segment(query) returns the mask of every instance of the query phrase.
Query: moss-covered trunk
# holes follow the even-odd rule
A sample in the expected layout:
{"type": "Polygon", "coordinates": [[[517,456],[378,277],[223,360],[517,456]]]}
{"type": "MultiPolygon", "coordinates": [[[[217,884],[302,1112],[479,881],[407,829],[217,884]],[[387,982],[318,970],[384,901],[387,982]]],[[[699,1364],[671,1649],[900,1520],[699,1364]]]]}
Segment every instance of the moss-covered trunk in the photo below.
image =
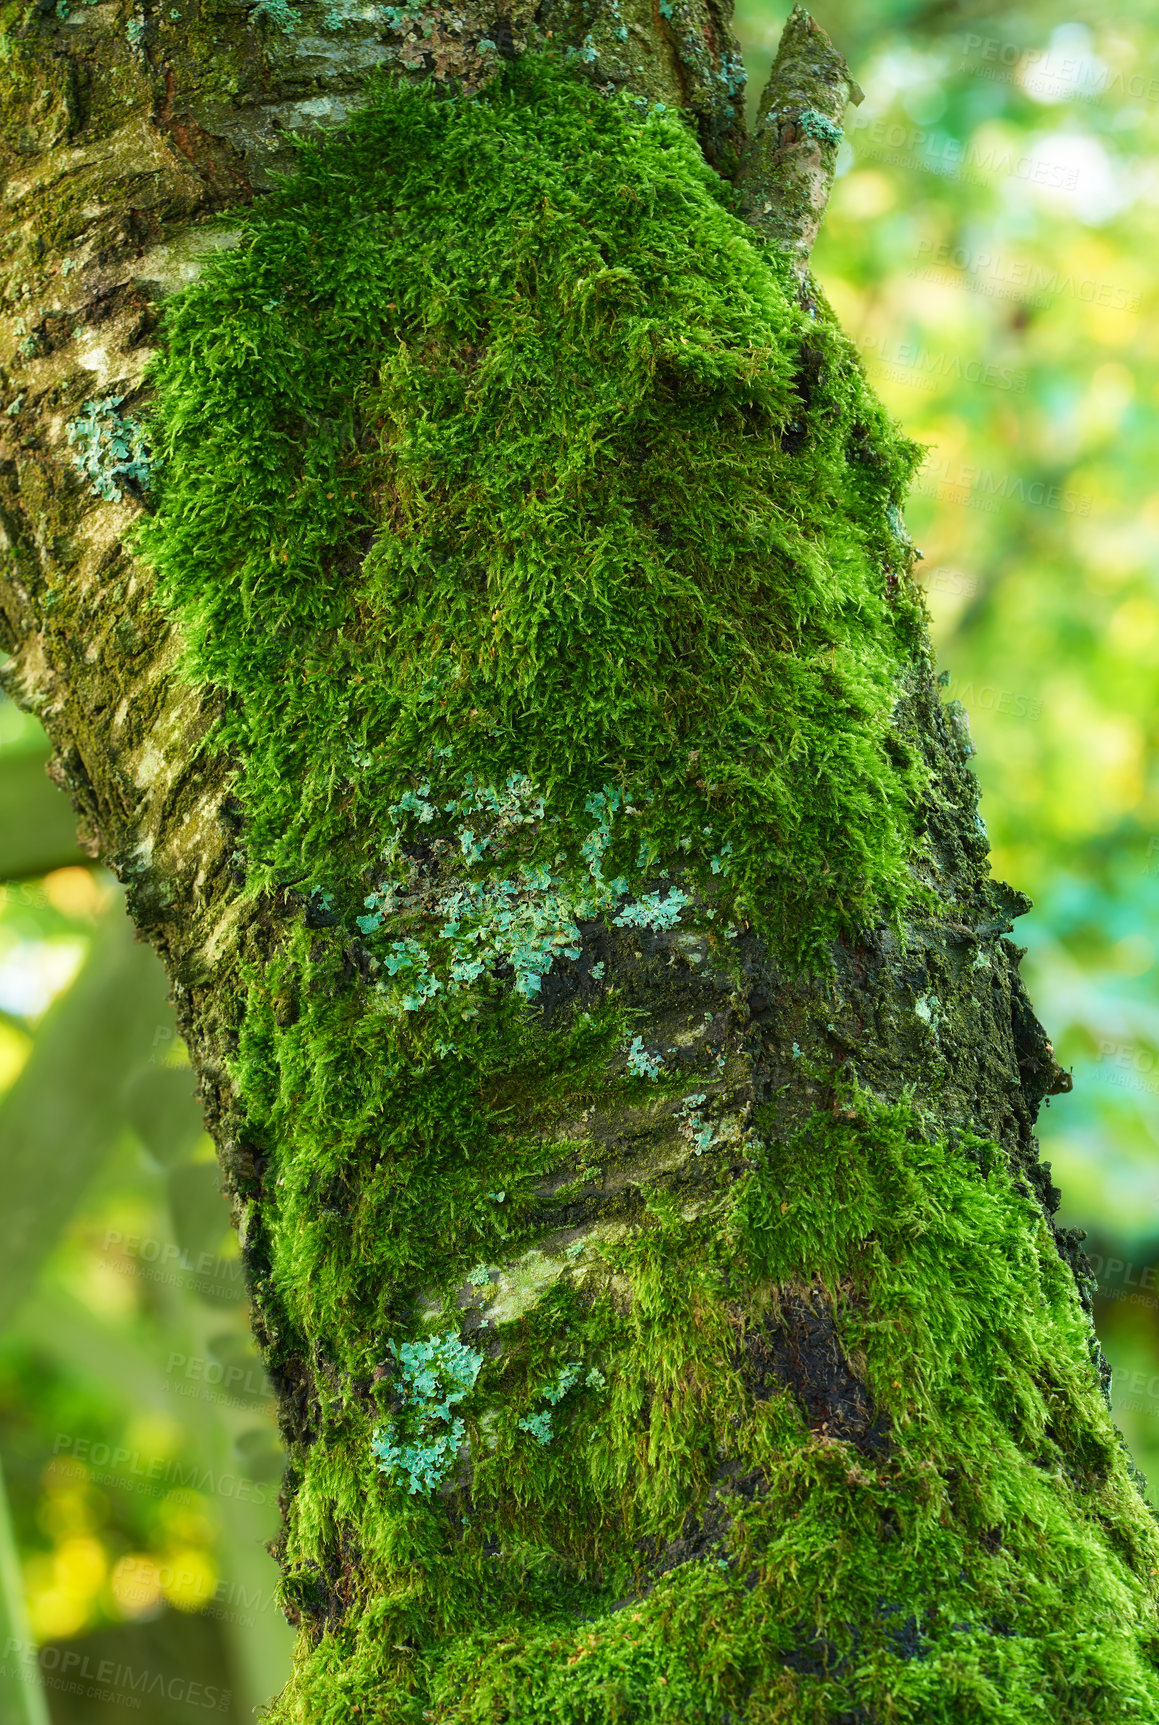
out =
{"type": "Polygon", "coordinates": [[[884,415],[806,267],[852,82],[824,38],[795,13],[750,141],[735,46],[718,0],[404,8],[187,1],[158,9],[62,3],[3,12],[5,194],[0,606],[9,688],[44,719],[88,842],[127,882],[134,917],[166,960],[241,1234],[257,1334],[278,1392],[289,1458],[280,1553],[300,1653],[275,1721],[443,1722],[1142,1721],[1159,1717],[1159,1539],[1109,1416],[1081,1254],[1050,1222],[1056,1197],[1032,1136],[1039,1102],[1066,1085],[1020,983],[1011,923],[1026,901],[990,879],[963,715],[939,704],[901,510],[915,454],[884,415]],[[286,139],[319,121],[328,137],[296,152],[286,139]]]}

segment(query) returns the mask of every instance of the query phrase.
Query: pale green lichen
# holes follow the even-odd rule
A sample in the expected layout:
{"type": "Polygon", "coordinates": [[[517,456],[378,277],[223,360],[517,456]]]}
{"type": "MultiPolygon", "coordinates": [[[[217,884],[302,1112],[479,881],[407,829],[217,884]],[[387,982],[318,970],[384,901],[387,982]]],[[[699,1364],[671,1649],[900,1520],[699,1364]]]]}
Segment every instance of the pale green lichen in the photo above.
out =
{"type": "Polygon", "coordinates": [[[843,136],[842,128],[816,109],[805,109],[795,116],[797,127],[808,136],[826,144],[835,145],[839,144],[843,136]]]}
{"type": "MultiPolygon", "coordinates": [[[[583,1368],[578,1362],[571,1361],[560,1367],[553,1380],[534,1391],[536,1399],[545,1400],[553,1406],[557,1405],[579,1379],[583,1368]]],[[[542,1446],[550,1443],[554,1434],[551,1419],[551,1412],[549,1407],[519,1419],[519,1428],[533,1435],[542,1446]]],[[[595,1382],[589,1372],[588,1383],[595,1382]]]]}
{"type": "MultiPolygon", "coordinates": [[[[587,798],[587,811],[602,817],[579,847],[588,872],[577,879],[558,868],[567,853],[558,851],[552,861],[522,866],[501,878],[474,880],[457,874],[457,868],[505,859],[518,828],[542,832],[546,805],[526,775],[511,775],[502,791],[476,783],[468,773],[463,794],[436,807],[428,780],[390,806],[389,817],[402,835],[410,819],[427,826],[439,816],[473,815],[476,825],[452,827],[450,838],[434,838],[430,855],[438,866],[438,886],[428,887],[410,859],[401,837],[384,846],[380,884],[364,898],[365,913],[354,918],[361,935],[368,938],[395,919],[401,907],[420,899],[432,932],[424,945],[411,938],[393,941],[371,961],[391,978],[406,972],[406,987],[391,994],[390,1003],[405,1011],[419,1010],[444,991],[453,995],[504,966],[512,971],[515,991],[528,1000],[537,994],[557,957],[574,961],[581,957],[580,921],[596,917],[622,904],[628,892],[627,878],[605,879],[602,867],[620,797],[612,786],[587,798]]],[[[673,926],[688,898],[671,889],[662,900],[657,893],[627,904],[613,920],[618,925],[657,929],[673,926]]]]}
{"type": "Polygon", "coordinates": [[[663,1063],[662,1058],[645,1048],[642,1037],[637,1035],[632,1040],[627,1056],[627,1070],[634,1075],[652,1080],[659,1078],[663,1063]]]}
{"type": "Polygon", "coordinates": [[[257,0],[250,14],[251,19],[266,19],[273,27],[289,35],[296,33],[298,20],[294,7],[286,0],[257,0]]]}
{"type": "Polygon", "coordinates": [[[143,491],[149,488],[153,475],[147,434],[144,426],[132,416],[122,416],[119,411],[123,396],[113,395],[89,401],[66,428],[67,441],[75,447],[74,466],[90,483],[93,493],[108,501],[119,502],[123,499],[123,484],[129,484],[143,491]]]}
{"type": "Polygon", "coordinates": [[[698,1092],[686,1097],[678,1110],[684,1119],[695,1153],[699,1156],[716,1142],[716,1130],[711,1123],[706,1122],[698,1108],[707,1100],[706,1093],[698,1092]]]}
{"type": "Polygon", "coordinates": [[[400,1413],[372,1438],[371,1449],[385,1471],[406,1476],[409,1493],[430,1492],[448,1475],[455,1463],[465,1430],[462,1418],[450,1411],[465,1398],[478,1376],[483,1356],[464,1346],[453,1331],[426,1341],[388,1345],[396,1362],[402,1406],[400,1413]]]}

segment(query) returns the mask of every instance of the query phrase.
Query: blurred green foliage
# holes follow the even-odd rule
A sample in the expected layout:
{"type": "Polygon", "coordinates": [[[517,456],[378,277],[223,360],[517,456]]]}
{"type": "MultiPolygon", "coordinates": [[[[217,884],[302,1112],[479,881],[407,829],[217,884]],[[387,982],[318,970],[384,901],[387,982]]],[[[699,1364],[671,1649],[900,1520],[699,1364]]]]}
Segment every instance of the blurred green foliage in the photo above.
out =
{"type": "MultiPolygon", "coordinates": [[[[158,960],[133,937],[116,884],[102,871],[65,863],[38,880],[10,881],[0,888],[0,1142],[7,1194],[0,1227],[0,1444],[32,1638],[40,1643],[46,1697],[55,1722],[116,1716],[140,1694],[159,1725],[202,1717],[211,1690],[214,1710],[240,1720],[281,1685],[292,1639],[275,1598],[276,1567],[263,1548],[278,1526],[274,1498],[283,1465],[269,1388],[249,1335],[240,1258],[158,960]],[[75,1654],[87,1678],[76,1688],[75,1654]]],[[[0,756],[26,750],[27,729],[0,708],[0,733],[16,731],[0,756]]],[[[0,1671],[0,1716],[31,1699],[27,1681],[7,1696],[0,1671]]]]}
{"type": "MultiPolygon", "coordinates": [[[[930,451],[908,511],[948,695],[968,708],[997,871],[1038,901],[1020,927],[1032,995],[1076,1087],[1042,1116],[1042,1144],[1064,1194],[1060,1220],[1084,1228],[1100,1283],[1099,1328],[1114,1369],[1115,1410],[1137,1458],[1159,1491],[1159,1016],[1155,964],[1159,931],[1159,292],[1159,14],[1135,0],[1112,12],[1029,3],[994,12],[959,4],[834,0],[813,10],[845,51],[867,98],[851,115],[816,270],[889,410],[930,451]]],[[[267,1388],[248,1338],[239,1262],[168,1007],[146,1013],[111,1067],[105,1042],[70,1031],[72,1054],[60,1053],[70,990],[99,992],[124,950],[112,931],[123,912],[113,881],[82,862],[38,764],[45,748],[37,725],[0,705],[0,874],[49,871],[0,889],[0,1121],[33,1081],[44,1093],[44,1120],[98,1077],[104,1120],[64,1198],[57,1190],[23,1269],[22,1302],[0,1346],[0,1443],[34,1633],[50,1643],[133,1647],[137,1663],[193,1662],[192,1678],[233,1687],[236,1718],[277,1687],[289,1647],[262,1542],[273,1534],[280,1458],[267,1388]],[[195,1646],[160,1632],[179,1617],[215,1632],[195,1646]],[[3,832],[13,846],[35,832],[38,857],[5,856],[3,832]]],[[[756,99],[786,12],[743,0],[738,19],[756,99]]],[[[63,1690],[49,1686],[54,1719],[72,1719],[63,1690]]]]}

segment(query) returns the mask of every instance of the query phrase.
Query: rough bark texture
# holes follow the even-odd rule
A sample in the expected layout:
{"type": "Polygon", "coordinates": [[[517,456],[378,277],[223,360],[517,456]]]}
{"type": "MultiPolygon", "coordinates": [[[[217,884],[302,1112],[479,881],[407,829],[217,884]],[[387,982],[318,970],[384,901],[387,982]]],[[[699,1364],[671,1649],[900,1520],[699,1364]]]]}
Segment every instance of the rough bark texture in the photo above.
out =
{"type": "MultiPolygon", "coordinates": [[[[1146,1720],[1159,1710],[1155,1610],[1159,1542],[1109,1419],[1080,1249],[1049,1220],[1058,1200],[1033,1138],[1039,1104],[1068,1085],[1026,997],[1010,932],[1027,901],[990,880],[963,715],[939,702],[897,507],[905,462],[803,272],[851,79],[823,37],[796,12],[751,146],[744,137],[739,57],[720,6],[371,10],[10,6],[3,16],[5,198],[0,607],[9,689],[43,719],[86,843],[126,881],[132,915],[166,962],[243,1241],[257,1334],[277,1389],[290,1461],[283,1497],[286,1612],[302,1628],[295,1677],[272,1717],[305,1721],[606,1721],[1146,1720]],[[832,653],[813,643],[807,674],[838,754],[875,723],[882,793],[796,856],[770,824],[768,882],[731,890],[722,839],[760,846],[690,747],[679,813],[702,805],[722,850],[671,841],[594,908],[572,891],[556,952],[528,971],[516,956],[462,982],[461,1047],[435,1040],[422,1010],[454,993],[431,933],[416,995],[391,993],[401,951],[502,826],[443,819],[419,764],[378,799],[391,847],[375,850],[358,818],[289,870],[261,786],[292,749],[223,656],[251,629],[129,556],[123,539],[158,486],[131,428],[164,297],[198,276],[200,255],[236,245],[238,212],[294,165],[290,131],[347,124],[375,67],[458,96],[461,116],[521,54],[559,56],[606,101],[636,101],[642,137],[679,154],[656,105],[690,114],[703,158],[733,191],[726,217],[685,168],[673,183],[757,296],[762,269],[785,350],[730,410],[728,437],[769,442],[769,486],[787,498],[839,427],[862,574],[865,642],[893,665],[890,702],[861,722],[832,653]],[[842,858],[863,827],[877,834],[859,871],[842,858]],[[233,752],[208,744],[224,713],[233,752]]],[[[371,608],[282,614],[287,704],[310,679],[387,681],[377,644],[392,623],[358,573],[387,535],[401,544],[457,501],[453,483],[407,492],[399,439],[419,424],[396,375],[373,418],[360,397],[347,444],[375,506],[316,589],[371,608]]],[[[612,845],[614,758],[605,752],[559,822],[560,840],[612,845]]],[[[473,378],[497,338],[420,341],[404,328],[421,376],[473,378]]],[[[632,502],[661,558],[695,560],[690,527],[641,482],[632,502]]],[[[783,595],[767,602],[788,660],[805,636],[783,595]]],[[[674,424],[702,384],[669,370],[662,405],[674,424]]],[[[333,793],[339,810],[370,808],[353,772],[333,793]]],[[[190,472],[188,425],[171,449],[175,472],[190,472]]],[[[515,823],[538,835],[533,783],[515,823]]],[[[609,282],[629,263],[602,240],[609,282]]]]}

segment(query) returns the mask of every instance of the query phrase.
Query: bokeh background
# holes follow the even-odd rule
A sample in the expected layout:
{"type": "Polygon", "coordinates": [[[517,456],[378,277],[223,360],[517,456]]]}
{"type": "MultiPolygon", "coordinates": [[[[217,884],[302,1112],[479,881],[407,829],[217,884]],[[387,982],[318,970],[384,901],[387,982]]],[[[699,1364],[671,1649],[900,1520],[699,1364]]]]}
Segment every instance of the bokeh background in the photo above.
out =
{"type": "MultiPolygon", "coordinates": [[[[866,94],[853,111],[815,269],[885,402],[928,453],[908,509],[946,692],[968,710],[996,871],[1036,901],[1018,928],[1031,993],[1075,1088],[1042,1115],[1041,1141],[1063,1195],[1061,1221],[1087,1230],[1118,1421],[1159,1502],[1159,718],[1159,16],[1151,4],[1011,6],[993,14],[937,0],[818,1],[813,11],[843,48],[866,94]]],[[[115,881],[76,852],[67,804],[42,773],[47,750],[38,723],[0,704],[0,1321],[0,1452],[10,1514],[0,1514],[0,1717],[26,1725],[116,1722],[134,1710],[155,1725],[218,1716],[240,1721],[282,1681],[291,1645],[262,1543],[274,1534],[281,1462],[268,1388],[248,1336],[240,1266],[164,988],[150,955],[132,945],[115,881]]],[[[756,98],[788,8],[742,0],[738,22],[756,98]]]]}

